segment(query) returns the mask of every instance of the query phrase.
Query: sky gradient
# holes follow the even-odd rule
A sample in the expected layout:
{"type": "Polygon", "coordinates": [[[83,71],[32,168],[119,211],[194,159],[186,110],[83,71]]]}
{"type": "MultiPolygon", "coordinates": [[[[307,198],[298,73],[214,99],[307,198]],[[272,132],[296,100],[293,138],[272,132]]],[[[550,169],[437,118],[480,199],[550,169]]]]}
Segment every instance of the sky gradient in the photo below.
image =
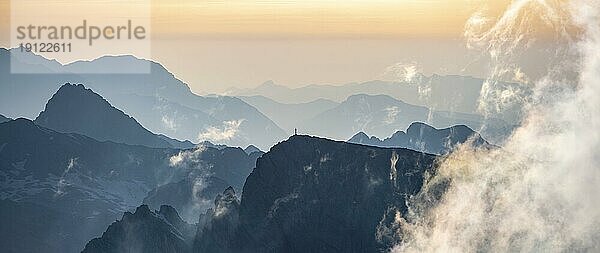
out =
{"type": "MultiPolygon", "coordinates": [[[[482,66],[472,66],[473,55],[467,51],[462,36],[465,23],[472,14],[483,9],[492,14],[501,10],[510,2],[506,0],[485,1],[475,0],[382,0],[369,1],[365,0],[337,1],[332,0],[284,1],[230,1],[150,0],[152,39],[151,58],[162,63],[178,77],[187,82],[195,92],[203,94],[223,91],[230,87],[242,88],[255,86],[267,80],[290,86],[325,83],[334,84],[365,81],[383,78],[387,67],[398,64],[413,64],[423,73],[482,75],[482,66]]],[[[3,35],[0,44],[8,47],[10,12],[10,1],[1,1],[0,29],[3,35]]],[[[76,0],[42,1],[37,5],[49,10],[56,2],[62,6],[71,6],[69,12],[77,11],[76,0]]],[[[120,5],[113,0],[94,0],[94,7],[107,6],[105,10],[97,10],[98,15],[120,5]]]]}

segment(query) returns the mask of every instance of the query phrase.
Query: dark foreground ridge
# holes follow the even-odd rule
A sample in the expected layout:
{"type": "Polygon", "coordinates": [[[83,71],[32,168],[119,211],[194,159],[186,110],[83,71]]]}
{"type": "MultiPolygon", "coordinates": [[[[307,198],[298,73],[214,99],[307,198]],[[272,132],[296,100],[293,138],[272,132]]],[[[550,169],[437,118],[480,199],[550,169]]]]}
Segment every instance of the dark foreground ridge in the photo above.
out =
{"type": "MultiPolygon", "coordinates": [[[[278,144],[258,159],[256,167],[247,179],[239,201],[233,188],[228,188],[216,198],[214,207],[199,218],[191,252],[362,252],[386,252],[397,239],[394,220],[396,213],[404,214],[407,210],[405,203],[407,197],[418,192],[421,188],[425,171],[433,167],[436,156],[401,148],[378,148],[306,136],[293,136],[287,140],[278,144]]],[[[89,243],[85,250],[101,249],[105,252],[119,252],[119,240],[112,242],[113,238],[137,238],[148,232],[138,230],[124,231],[135,235],[104,236],[89,243]],[[104,248],[93,248],[101,244],[104,248]]],[[[161,245],[161,249],[183,250],[185,244],[179,240],[164,239],[164,243],[174,243],[170,248],[161,245]]],[[[161,233],[147,238],[170,238],[167,229],[158,229],[151,232],[161,233]]]]}

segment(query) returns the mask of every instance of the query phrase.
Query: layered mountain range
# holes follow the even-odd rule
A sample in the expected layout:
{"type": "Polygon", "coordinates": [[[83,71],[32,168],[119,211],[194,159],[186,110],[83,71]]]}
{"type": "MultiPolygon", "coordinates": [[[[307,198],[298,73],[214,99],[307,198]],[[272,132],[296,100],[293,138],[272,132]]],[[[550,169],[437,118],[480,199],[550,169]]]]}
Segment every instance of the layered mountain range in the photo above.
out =
{"type": "Polygon", "coordinates": [[[32,119],[43,109],[46,102],[63,83],[82,83],[100,94],[113,105],[123,110],[153,132],[181,140],[200,141],[210,141],[228,145],[245,147],[251,144],[266,149],[285,137],[284,131],[256,109],[238,98],[221,96],[199,96],[192,93],[188,85],[178,79],[158,63],[129,56],[105,56],[92,61],[79,61],[66,65],[29,53],[21,53],[17,50],[0,49],[0,106],[4,115],[11,117],[24,117],[32,119]],[[128,74],[125,70],[133,66],[149,66],[147,73],[128,74]],[[29,70],[39,74],[12,74],[10,65],[14,68],[29,70]]]}
{"type": "Polygon", "coordinates": [[[400,130],[406,129],[414,122],[423,122],[438,128],[445,128],[457,125],[465,125],[480,132],[485,139],[495,142],[500,142],[509,135],[513,127],[502,120],[496,119],[487,119],[475,114],[440,111],[435,111],[425,107],[412,105],[385,95],[373,95],[357,94],[350,97],[334,108],[327,110],[300,124],[299,129],[304,133],[312,134],[340,140],[347,140],[358,132],[367,132],[381,138],[388,136],[400,130]]]}
{"type": "Polygon", "coordinates": [[[250,155],[240,148],[200,146],[185,150],[173,148],[173,143],[185,143],[152,133],[141,126],[137,121],[111,105],[97,94],[81,85],[66,85],[61,87],[48,103],[45,109],[35,121],[20,118],[0,124],[0,204],[7,217],[17,215],[17,219],[3,219],[0,223],[0,243],[6,252],[79,252],[89,239],[99,235],[107,226],[124,212],[133,209],[145,201],[158,206],[169,201],[181,204],[176,205],[185,217],[196,217],[210,207],[195,204],[204,201],[209,202],[228,186],[233,186],[240,190],[261,152],[254,152],[250,155]],[[169,186],[184,184],[183,194],[170,195],[169,186]],[[194,182],[195,187],[189,187],[183,182],[194,182]]]}
{"type": "MultiPolygon", "coordinates": [[[[324,99],[336,102],[342,102],[351,96],[356,94],[377,95],[384,94],[413,105],[423,106],[438,111],[445,111],[472,114],[478,114],[480,103],[479,98],[486,80],[474,77],[454,75],[435,75],[427,76],[417,73],[411,80],[393,81],[385,81],[377,80],[359,83],[351,83],[340,85],[325,85],[313,84],[295,88],[291,88],[268,81],[257,87],[249,89],[230,89],[227,94],[235,96],[264,96],[281,103],[306,103],[320,99],[324,99]]],[[[518,105],[495,116],[511,124],[517,123],[521,112],[518,105]]],[[[515,83],[501,82],[497,85],[526,96],[532,93],[529,87],[515,83]]]]}
{"type": "MultiPolygon", "coordinates": [[[[437,155],[445,155],[463,142],[485,147],[491,146],[484,138],[504,135],[512,129],[510,124],[471,113],[470,96],[476,93],[478,80],[453,77],[449,87],[468,86],[469,99],[460,100],[457,109],[447,101],[430,106],[449,110],[433,110],[421,105],[424,101],[407,98],[411,103],[400,101],[396,89],[389,96],[357,92],[367,87],[376,91],[390,90],[400,84],[375,82],[340,86],[310,86],[309,90],[323,92],[321,97],[314,97],[300,88],[295,99],[279,103],[271,97],[286,96],[288,89],[268,82],[252,96],[198,96],[160,64],[127,56],[109,56],[65,65],[28,53],[11,63],[37,71],[35,75],[10,73],[9,50],[0,49],[0,111],[16,120],[0,116],[0,218],[0,244],[6,252],[166,252],[386,252],[398,239],[396,219],[407,213],[406,200],[419,191],[427,173],[435,173],[437,155]],[[151,72],[133,74],[118,68],[124,66],[142,69],[145,64],[151,72]],[[284,140],[296,127],[300,133],[326,137],[330,139],[295,134],[284,140]]],[[[436,77],[418,77],[419,82],[430,82],[434,94],[440,93],[436,77]]],[[[425,87],[417,82],[397,89],[407,92],[425,87]]]]}
{"type": "Polygon", "coordinates": [[[458,125],[443,129],[437,129],[426,124],[417,122],[410,125],[406,131],[398,131],[391,136],[382,140],[374,136],[369,136],[363,132],[359,132],[347,141],[353,143],[381,147],[404,148],[440,155],[449,153],[458,145],[468,142],[475,147],[481,147],[483,146],[490,147],[490,144],[477,133],[468,127],[463,125],[458,125]]]}
{"type": "MultiPolygon", "coordinates": [[[[180,140],[188,140],[196,143],[206,141],[218,144],[245,147],[252,144],[265,151],[298,128],[301,132],[345,141],[358,131],[368,132],[381,138],[388,136],[399,130],[404,130],[414,121],[425,122],[437,128],[443,128],[458,124],[466,125],[478,131],[490,142],[501,143],[518,122],[520,111],[518,106],[492,118],[479,115],[479,98],[484,80],[470,77],[433,75],[429,77],[419,75],[410,82],[394,82],[376,81],[339,85],[311,85],[294,89],[268,82],[254,89],[234,90],[227,94],[239,96],[199,96],[194,94],[187,85],[158,63],[129,56],[106,56],[90,61],[79,61],[66,65],[30,53],[26,54],[0,48],[0,113],[13,118],[24,117],[33,119],[60,86],[65,83],[82,83],[100,94],[110,103],[133,117],[149,131],[180,140]],[[41,74],[11,74],[11,63],[20,69],[29,69],[41,74]],[[148,66],[148,73],[127,74],[129,68],[139,69],[148,66]]],[[[527,87],[509,83],[500,83],[505,86],[516,88],[527,87]]]]}

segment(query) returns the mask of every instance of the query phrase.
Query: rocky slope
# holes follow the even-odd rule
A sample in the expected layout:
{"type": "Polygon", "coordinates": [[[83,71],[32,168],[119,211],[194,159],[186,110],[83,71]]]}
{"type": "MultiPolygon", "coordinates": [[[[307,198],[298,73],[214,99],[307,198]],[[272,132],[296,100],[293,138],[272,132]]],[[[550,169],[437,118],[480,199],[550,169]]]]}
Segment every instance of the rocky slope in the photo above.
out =
{"type": "Polygon", "coordinates": [[[207,214],[197,235],[194,248],[196,252],[385,252],[395,234],[390,227],[397,212],[404,213],[407,209],[405,203],[406,197],[416,193],[421,187],[424,171],[433,167],[435,156],[404,149],[388,149],[358,145],[305,136],[293,136],[288,140],[277,145],[259,159],[256,167],[245,182],[240,204],[233,195],[233,191],[229,191],[216,200],[214,209],[207,214]]]}
{"type": "Polygon", "coordinates": [[[164,205],[157,211],[151,211],[148,206],[142,205],[136,209],[134,213],[126,212],[123,216],[121,220],[115,222],[108,227],[107,231],[103,233],[102,237],[91,240],[86,246],[82,252],[87,253],[107,253],[134,252],[155,253],[173,252],[184,253],[190,251],[193,235],[195,231],[193,226],[184,222],[172,207],[164,205]]]}
{"type": "Polygon", "coordinates": [[[478,115],[444,111],[438,111],[425,107],[411,104],[398,100],[386,95],[373,95],[360,94],[350,96],[337,107],[323,112],[308,120],[298,127],[301,132],[339,140],[346,140],[361,131],[383,138],[391,135],[397,131],[406,129],[414,122],[423,122],[438,128],[445,128],[455,125],[465,125],[473,129],[479,130],[486,140],[497,141],[501,140],[509,134],[512,128],[503,121],[496,119],[486,119],[478,115]]]}
{"type": "MultiPolygon", "coordinates": [[[[19,213],[20,217],[13,219],[0,219],[0,228],[10,228],[10,232],[4,230],[0,230],[5,235],[11,234],[16,236],[0,236],[0,244],[5,252],[39,252],[40,245],[44,245],[44,252],[79,252],[90,239],[99,235],[107,226],[124,212],[139,206],[153,188],[187,179],[194,180],[208,174],[222,182],[221,192],[228,185],[241,185],[254,166],[255,157],[248,156],[241,148],[227,148],[220,150],[208,147],[198,150],[161,149],[99,141],[82,135],[61,133],[36,125],[31,120],[19,119],[0,124],[0,199],[2,206],[19,213]]],[[[154,204],[161,205],[164,199],[156,198],[154,204]]],[[[215,195],[207,196],[199,195],[203,198],[213,198],[215,195]]],[[[165,198],[172,199],[178,196],[169,195],[165,198]]],[[[198,209],[196,216],[205,210],[198,209]]]]}

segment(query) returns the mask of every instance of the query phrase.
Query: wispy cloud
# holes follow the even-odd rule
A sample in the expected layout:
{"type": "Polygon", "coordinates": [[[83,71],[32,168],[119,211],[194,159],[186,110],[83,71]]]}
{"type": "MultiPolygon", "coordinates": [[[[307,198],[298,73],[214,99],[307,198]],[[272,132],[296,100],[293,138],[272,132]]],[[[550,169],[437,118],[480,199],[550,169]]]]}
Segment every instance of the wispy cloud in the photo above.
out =
{"type": "Polygon", "coordinates": [[[237,136],[239,132],[241,124],[244,122],[244,118],[239,120],[224,121],[221,127],[217,127],[213,126],[207,127],[204,132],[199,133],[198,137],[198,141],[213,141],[217,142],[222,141],[227,141],[232,139],[237,136]]]}
{"type": "MultiPolygon", "coordinates": [[[[596,195],[600,190],[600,133],[600,71],[600,0],[574,0],[569,2],[537,0],[519,0],[513,2],[502,17],[492,24],[492,28],[474,41],[485,46],[495,63],[492,79],[512,69],[512,60],[530,45],[532,38],[525,38],[531,27],[528,21],[536,17],[543,17],[558,36],[569,36],[563,33],[565,26],[576,25],[582,29],[582,40],[566,45],[578,49],[581,57],[575,64],[579,68],[580,78],[572,83],[562,75],[571,69],[573,63],[562,62],[553,69],[563,74],[550,73],[545,79],[534,82],[534,93],[526,105],[527,109],[523,124],[513,134],[502,149],[480,150],[462,146],[442,161],[434,176],[429,178],[418,195],[411,198],[408,215],[397,220],[402,241],[392,252],[501,252],[505,251],[528,252],[597,252],[600,247],[600,204],[596,195]]],[[[490,105],[507,101],[507,97],[520,95],[490,82],[489,89],[501,89],[493,96],[486,98],[490,105]]]]}

